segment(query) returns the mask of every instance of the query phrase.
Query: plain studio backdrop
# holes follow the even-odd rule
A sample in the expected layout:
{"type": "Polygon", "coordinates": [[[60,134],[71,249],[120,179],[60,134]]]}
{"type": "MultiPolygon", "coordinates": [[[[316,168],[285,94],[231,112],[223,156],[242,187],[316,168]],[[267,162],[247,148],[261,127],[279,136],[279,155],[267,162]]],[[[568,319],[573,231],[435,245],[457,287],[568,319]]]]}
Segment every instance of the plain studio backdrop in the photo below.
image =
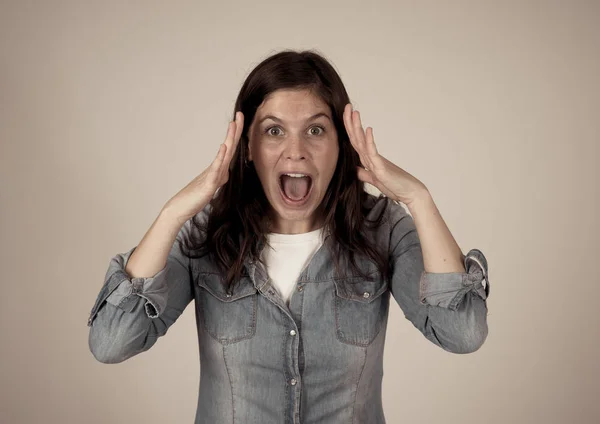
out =
{"type": "Polygon", "coordinates": [[[151,350],[114,366],[97,362],[89,351],[87,319],[112,256],[137,245],[166,201],[209,165],[224,137],[238,90],[250,70],[269,55],[284,48],[315,49],[333,62],[366,126],[372,126],[380,153],[425,183],[463,252],[481,248],[490,263],[489,336],[480,350],[467,356],[448,353],[425,339],[404,316],[392,299],[384,360],[383,403],[388,423],[600,423],[598,220],[600,108],[600,1],[458,1],[414,2],[300,1],[296,2],[12,1],[0,5],[0,186],[1,190],[0,423],[191,423],[195,413],[200,371],[194,312],[192,305],[151,350]]]}

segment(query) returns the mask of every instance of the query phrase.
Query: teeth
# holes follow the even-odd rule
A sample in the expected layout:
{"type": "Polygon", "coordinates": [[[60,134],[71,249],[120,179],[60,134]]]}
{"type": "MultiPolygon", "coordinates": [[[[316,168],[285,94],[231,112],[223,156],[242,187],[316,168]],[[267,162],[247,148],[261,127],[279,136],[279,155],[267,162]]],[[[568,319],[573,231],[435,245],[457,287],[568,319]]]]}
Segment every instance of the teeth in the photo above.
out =
{"type": "Polygon", "coordinates": [[[299,178],[303,177],[307,177],[307,175],[303,174],[297,174],[285,173],[287,174],[283,174],[291,177],[299,178]]]}

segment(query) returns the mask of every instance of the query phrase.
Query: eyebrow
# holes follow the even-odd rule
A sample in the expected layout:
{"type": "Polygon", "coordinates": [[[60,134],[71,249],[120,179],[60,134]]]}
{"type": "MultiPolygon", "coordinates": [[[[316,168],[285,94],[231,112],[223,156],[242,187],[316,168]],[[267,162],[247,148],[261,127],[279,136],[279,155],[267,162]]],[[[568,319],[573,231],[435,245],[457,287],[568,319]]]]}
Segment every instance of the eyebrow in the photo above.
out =
{"type": "MultiPolygon", "coordinates": [[[[306,121],[309,121],[314,120],[320,117],[324,117],[331,121],[331,119],[326,113],[322,112],[320,112],[306,119],[306,121]]],[[[275,116],[271,115],[267,115],[259,120],[258,123],[259,124],[268,119],[270,119],[276,122],[283,123],[283,121],[279,118],[275,116]]]]}

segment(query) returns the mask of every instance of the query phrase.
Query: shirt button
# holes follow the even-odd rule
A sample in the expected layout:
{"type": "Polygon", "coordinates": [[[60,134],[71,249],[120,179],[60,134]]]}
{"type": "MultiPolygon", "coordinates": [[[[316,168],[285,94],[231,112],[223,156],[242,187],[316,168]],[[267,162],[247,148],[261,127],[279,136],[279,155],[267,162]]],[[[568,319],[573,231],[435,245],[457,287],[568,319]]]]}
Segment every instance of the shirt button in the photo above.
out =
{"type": "Polygon", "coordinates": [[[298,286],[298,291],[301,292],[303,291],[303,286],[298,286]]]}
{"type": "Polygon", "coordinates": [[[290,335],[295,336],[296,335],[296,331],[295,330],[291,330],[290,333],[290,335]]]}
{"type": "Polygon", "coordinates": [[[366,292],[364,292],[363,296],[364,298],[368,298],[370,297],[370,293],[366,292]]]}
{"type": "Polygon", "coordinates": [[[296,379],[291,379],[290,382],[291,385],[294,386],[296,385],[297,381],[296,379]]]}

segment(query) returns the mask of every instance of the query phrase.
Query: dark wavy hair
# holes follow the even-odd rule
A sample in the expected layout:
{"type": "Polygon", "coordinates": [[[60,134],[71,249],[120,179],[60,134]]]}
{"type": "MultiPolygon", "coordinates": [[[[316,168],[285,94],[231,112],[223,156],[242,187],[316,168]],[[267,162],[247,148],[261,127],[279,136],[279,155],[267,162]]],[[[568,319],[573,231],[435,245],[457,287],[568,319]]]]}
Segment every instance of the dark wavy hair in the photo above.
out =
{"type": "Polygon", "coordinates": [[[234,108],[233,119],[237,110],[244,113],[244,126],[240,140],[231,162],[229,178],[211,201],[211,210],[207,222],[202,224],[195,216],[192,221],[196,231],[192,231],[189,239],[185,239],[186,255],[192,258],[208,255],[225,276],[223,283],[228,291],[233,283],[242,277],[245,259],[263,263],[260,257],[260,250],[266,243],[271,209],[252,161],[248,162],[248,131],[258,108],[271,93],[281,89],[306,89],[318,96],[330,107],[338,136],[339,153],[336,168],[325,195],[316,212],[322,214],[326,231],[331,239],[327,245],[334,259],[337,276],[341,276],[339,258],[345,254],[352,269],[360,275],[366,276],[356,263],[355,254],[362,255],[374,263],[384,279],[389,278],[390,272],[388,257],[384,252],[380,252],[364,231],[365,227],[375,228],[381,224],[384,208],[375,220],[366,219],[370,209],[366,201],[369,194],[364,191],[364,183],[357,178],[357,168],[360,164],[359,156],[351,144],[343,122],[344,107],[350,100],[340,77],[332,65],[321,55],[313,50],[297,51],[283,50],[266,58],[252,70],[241,87],[234,108]]]}

